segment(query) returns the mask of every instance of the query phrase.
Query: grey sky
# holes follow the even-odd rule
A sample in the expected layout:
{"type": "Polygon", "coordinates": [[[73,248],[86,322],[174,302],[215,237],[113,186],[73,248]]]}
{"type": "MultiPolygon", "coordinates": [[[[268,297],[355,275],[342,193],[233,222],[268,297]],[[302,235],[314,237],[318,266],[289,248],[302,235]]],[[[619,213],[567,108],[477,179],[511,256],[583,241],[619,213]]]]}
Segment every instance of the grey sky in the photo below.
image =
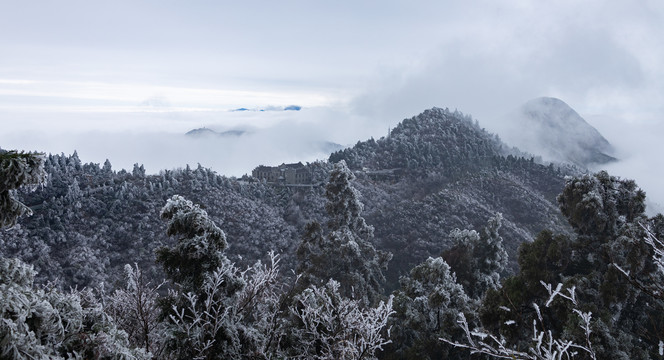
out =
{"type": "Polygon", "coordinates": [[[554,96],[566,101],[620,149],[629,166],[613,169],[622,176],[633,177],[652,194],[663,162],[658,155],[664,105],[664,4],[660,1],[339,1],[329,2],[307,1],[18,1],[0,0],[0,146],[69,153],[76,147],[83,160],[101,162],[107,157],[119,168],[143,161],[151,172],[202,159],[201,163],[225,174],[240,175],[259,163],[281,162],[302,156],[307,161],[324,154],[306,155],[306,147],[286,151],[283,144],[304,138],[349,144],[370,136],[379,137],[399,121],[434,106],[455,108],[472,115],[490,130],[500,132],[504,115],[534,96],[554,96]],[[251,152],[244,145],[219,144],[224,160],[203,155],[211,149],[180,142],[178,135],[202,125],[221,130],[243,126],[270,131],[274,137],[255,138],[251,152]],[[226,110],[240,107],[259,108],[294,104],[305,106],[304,112],[233,114],[226,110]],[[161,153],[148,150],[162,147],[166,137],[174,148],[171,162],[161,153]]]}

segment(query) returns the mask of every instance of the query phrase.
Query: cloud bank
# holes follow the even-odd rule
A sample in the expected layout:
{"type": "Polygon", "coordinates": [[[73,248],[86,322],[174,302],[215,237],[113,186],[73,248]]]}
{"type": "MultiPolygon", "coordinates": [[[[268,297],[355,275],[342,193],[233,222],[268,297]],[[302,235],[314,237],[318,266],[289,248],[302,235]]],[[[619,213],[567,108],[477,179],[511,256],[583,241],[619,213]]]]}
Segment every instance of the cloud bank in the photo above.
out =
{"type": "Polygon", "coordinates": [[[164,169],[170,169],[200,164],[227,176],[241,176],[260,164],[273,165],[288,162],[326,160],[329,155],[327,142],[347,145],[372,136],[376,129],[363,118],[353,115],[342,109],[320,108],[306,108],[299,111],[236,112],[222,111],[182,112],[136,112],[72,113],[68,112],[0,114],[14,117],[13,125],[0,132],[0,143],[3,148],[70,154],[76,150],[83,161],[101,163],[108,158],[116,169],[131,169],[134,163],[144,164],[149,173],[156,173],[164,169]],[[192,137],[184,135],[190,130],[205,127],[221,132],[231,130],[245,130],[241,136],[208,137],[192,137]]]}
{"type": "Polygon", "coordinates": [[[377,3],[344,0],[328,3],[300,1],[249,3],[202,2],[195,5],[175,2],[120,0],[103,4],[74,1],[31,5],[27,2],[11,2],[0,15],[0,147],[71,153],[76,148],[84,161],[102,162],[108,157],[116,168],[144,162],[149,171],[200,163],[228,175],[241,175],[257,165],[318,158],[307,144],[328,140],[346,145],[369,137],[381,137],[398,122],[433,106],[448,107],[470,114],[489,130],[508,137],[510,113],[532,97],[551,96],[564,100],[620,149],[623,161],[608,170],[635,179],[656,201],[664,203],[657,184],[664,166],[657,137],[663,134],[664,107],[664,4],[660,1],[619,2],[566,0],[553,2],[509,1],[384,1],[377,3]],[[238,128],[255,130],[246,137],[215,143],[189,141],[183,134],[202,125],[221,131],[238,128]],[[226,109],[280,107],[292,104],[304,105],[298,113],[231,114],[226,109]]]}

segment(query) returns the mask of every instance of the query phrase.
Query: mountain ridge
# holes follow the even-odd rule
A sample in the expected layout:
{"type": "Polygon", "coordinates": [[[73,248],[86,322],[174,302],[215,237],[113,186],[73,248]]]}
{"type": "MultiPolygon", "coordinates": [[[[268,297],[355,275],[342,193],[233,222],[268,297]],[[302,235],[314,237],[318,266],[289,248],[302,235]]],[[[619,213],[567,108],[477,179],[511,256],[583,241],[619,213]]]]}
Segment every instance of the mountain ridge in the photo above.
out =
{"type": "Polygon", "coordinates": [[[499,212],[503,214],[503,233],[514,270],[517,248],[522,242],[529,241],[543,229],[548,228],[560,233],[571,233],[568,223],[559,215],[556,197],[563,187],[565,175],[580,174],[579,168],[562,164],[538,164],[533,156],[507,145],[496,135],[488,132],[469,116],[448,109],[432,108],[403,121],[391,131],[388,137],[360,141],[354,146],[331,154],[329,162],[345,161],[356,171],[358,188],[365,198],[367,221],[376,226],[377,248],[402,254],[393,258],[393,263],[399,265],[388,269],[387,277],[395,287],[400,274],[397,269],[404,269],[442,251],[448,244],[449,232],[456,228],[481,228],[487,219],[499,212]],[[373,170],[391,169],[393,176],[380,180],[373,170]]]}
{"type": "MultiPolygon", "coordinates": [[[[103,281],[110,284],[120,280],[106,274],[121,274],[124,263],[137,263],[154,277],[160,271],[154,264],[154,248],[173,242],[165,235],[165,226],[159,218],[159,210],[171,195],[179,194],[201,205],[229,237],[228,255],[240,264],[259,259],[272,249],[282,253],[284,269],[293,268],[297,262],[294,254],[307,222],[313,220],[325,223],[325,201],[323,187],[296,188],[270,185],[252,177],[228,178],[200,166],[146,175],[139,165],[131,171],[113,171],[110,164],[84,164],[75,156],[51,155],[47,158],[48,185],[32,193],[20,193],[21,199],[28,204],[41,204],[34,216],[23,220],[20,227],[0,233],[0,251],[7,255],[19,257],[37,266],[42,282],[61,279],[64,286],[82,286],[103,281]]],[[[312,183],[327,182],[332,163],[344,159],[356,174],[355,186],[361,193],[367,222],[375,228],[375,246],[395,254],[388,271],[388,289],[396,288],[399,276],[429,256],[436,256],[451,245],[450,232],[456,228],[481,228],[497,211],[503,214],[502,233],[515,270],[517,247],[545,228],[564,233],[572,231],[558,211],[555,197],[561,190],[570,168],[541,165],[530,158],[517,155],[496,136],[485,131],[470,117],[458,112],[435,108],[403,121],[385,139],[360,141],[353,147],[330,154],[330,161],[305,164],[312,174],[312,183]],[[366,169],[403,169],[384,178],[366,169]]]]}

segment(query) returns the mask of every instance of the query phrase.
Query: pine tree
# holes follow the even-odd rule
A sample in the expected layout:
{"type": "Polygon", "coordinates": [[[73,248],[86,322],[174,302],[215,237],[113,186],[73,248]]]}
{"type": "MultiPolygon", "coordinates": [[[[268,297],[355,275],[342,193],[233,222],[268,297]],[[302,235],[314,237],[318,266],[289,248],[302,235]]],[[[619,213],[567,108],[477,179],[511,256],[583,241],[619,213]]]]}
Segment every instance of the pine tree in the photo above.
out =
{"type": "Polygon", "coordinates": [[[167,235],[177,237],[177,243],[173,248],[163,247],[157,250],[157,262],[162,264],[168,276],[175,282],[181,285],[187,291],[193,291],[202,285],[207,275],[228,261],[222,252],[227,246],[226,237],[223,231],[211,220],[206,212],[198,206],[178,195],[174,195],[161,210],[161,218],[168,220],[167,235]]]}
{"type": "Polygon", "coordinates": [[[144,166],[141,164],[139,167],[138,163],[135,163],[133,167],[132,174],[133,176],[141,178],[144,178],[146,173],[144,166]]]}
{"type": "Polygon", "coordinates": [[[645,192],[638,188],[633,180],[620,179],[609,175],[605,170],[594,174],[590,174],[577,178],[571,178],[567,179],[565,188],[558,198],[561,211],[580,236],[596,238],[603,237],[603,238],[615,236],[622,224],[634,222],[643,217],[645,210],[645,192]]]}
{"type": "Polygon", "coordinates": [[[457,315],[462,311],[469,319],[475,319],[477,302],[467,296],[462,286],[457,283],[455,274],[451,270],[450,266],[440,257],[430,258],[412,269],[409,274],[400,278],[400,288],[395,293],[394,305],[396,314],[392,322],[394,324],[393,333],[394,344],[387,349],[387,353],[393,353],[386,358],[395,359],[409,358],[414,359],[427,359],[454,358],[454,349],[438,340],[442,337],[458,339],[462,339],[462,333],[456,325],[457,315]]]}
{"type": "Polygon", "coordinates": [[[503,244],[503,240],[498,231],[502,224],[502,214],[498,213],[488,220],[487,224],[480,233],[473,230],[462,230],[456,229],[451,232],[450,236],[453,240],[453,247],[445,251],[442,256],[450,265],[469,296],[475,299],[481,299],[487,290],[499,288],[501,275],[505,271],[508,261],[508,255],[503,244]]]}
{"type": "Polygon", "coordinates": [[[278,257],[270,252],[270,264],[264,265],[259,261],[244,271],[237,268],[223,253],[227,245],[224,233],[199,206],[175,194],[162,209],[162,217],[168,220],[168,235],[179,236],[177,245],[171,248],[161,248],[158,253],[158,261],[162,263],[176,290],[170,292],[168,297],[162,300],[164,317],[168,319],[169,342],[166,347],[174,359],[214,359],[263,358],[278,345],[270,340],[282,336],[277,317],[280,312],[281,284],[278,280],[278,257]]]}
{"type": "Polygon", "coordinates": [[[500,289],[488,292],[482,307],[482,323],[492,332],[499,331],[507,340],[522,348],[527,347],[533,331],[525,327],[513,326],[512,319],[521,324],[532,324],[533,320],[543,321],[554,338],[566,338],[578,344],[587,343],[587,333],[579,328],[579,311],[592,313],[592,341],[598,358],[626,359],[651,358],[656,354],[659,335],[664,324],[664,300],[645,291],[649,283],[660,283],[664,280],[653,259],[653,249],[642,239],[647,238],[645,227],[650,223],[657,224],[659,217],[648,219],[645,215],[645,195],[633,181],[620,179],[603,172],[567,179],[562,193],[558,198],[561,211],[577,234],[574,238],[543,231],[534,242],[522,244],[519,251],[520,273],[505,280],[500,289]],[[553,303],[547,311],[538,312],[531,304],[540,304],[552,295],[551,288],[542,288],[542,282],[561,286],[577,294],[574,302],[553,303]]]}
{"type": "MultiPolygon", "coordinates": [[[[127,334],[118,328],[112,318],[105,313],[103,307],[91,290],[87,289],[81,291],[73,290],[66,294],[51,286],[44,288],[34,286],[35,273],[33,267],[17,259],[10,259],[0,256],[0,359],[56,359],[73,358],[124,359],[128,360],[149,359],[149,354],[141,350],[132,349],[127,340],[127,334]]],[[[30,213],[29,209],[9,195],[9,191],[25,185],[36,185],[44,183],[46,176],[44,169],[44,159],[41,155],[32,153],[2,152],[0,156],[0,228],[13,225],[19,216],[30,213]]]]}
{"type": "Polygon", "coordinates": [[[305,287],[311,284],[321,287],[326,284],[330,278],[340,282],[340,291],[342,295],[363,301],[367,305],[376,304],[382,295],[382,285],[385,280],[383,273],[391,257],[390,253],[383,252],[375,249],[372,243],[374,228],[368,225],[362,216],[363,204],[359,201],[360,193],[350,184],[355,177],[343,160],[335,165],[326,188],[328,222],[327,227],[328,234],[324,235],[322,227],[316,222],[310,223],[306,227],[302,242],[297,251],[300,262],[299,271],[302,275],[305,287]]]}
{"type": "Polygon", "coordinates": [[[0,227],[10,227],[14,225],[18,217],[25,215],[32,215],[32,210],[12,197],[11,191],[15,190],[22,186],[29,186],[33,188],[40,184],[44,184],[46,180],[46,174],[44,170],[44,158],[41,154],[35,153],[28,153],[12,151],[5,151],[0,149],[0,227]]]}
{"type": "Polygon", "coordinates": [[[93,292],[88,289],[64,293],[53,287],[41,288],[35,286],[34,282],[35,272],[32,267],[18,260],[0,257],[0,359],[105,359],[146,360],[150,358],[146,352],[141,349],[132,349],[127,340],[127,334],[118,328],[111,317],[107,314],[93,292]]]}
{"type": "Polygon", "coordinates": [[[105,173],[109,174],[112,173],[112,166],[109,160],[107,158],[104,163],[102,168],[102,172],[105,173]]]}

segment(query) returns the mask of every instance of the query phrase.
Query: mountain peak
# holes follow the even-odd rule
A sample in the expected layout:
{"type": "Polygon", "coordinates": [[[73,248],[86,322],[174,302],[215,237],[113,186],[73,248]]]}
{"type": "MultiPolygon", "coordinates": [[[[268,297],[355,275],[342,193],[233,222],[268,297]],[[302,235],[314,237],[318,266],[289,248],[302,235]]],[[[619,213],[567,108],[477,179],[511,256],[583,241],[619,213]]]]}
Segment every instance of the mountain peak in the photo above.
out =
{"type": "Polygon", "coordinates": [[[201,128],[193,129],[187,132],[185,135],[189,136],[198,137],[206,136],[210,136],[212,135],[217,136],[218,134],[217,132],[211,129],[204,127],[201,128]]]}
{"type": "Polygon", "coordinates": [[[405,119],[391,131],[388,137],[377,140],[371,139],[367,141],[357,143],[354,147],[333,153],[330,157],[331,163],[344,159],[351,169],[422,169],[434,167],[443,167],[451,169],[462,169],[482,166],[493,158],[503,155],[503,144],[493,135],[480,128],[479,124],[470,117],[459,112],[440,108],[431,108],[416,116],[405,119]]]}
{"type": "Polygon", "coordinates": [[[514,145],[530,152],[540,154],[551,160],[567,162],[584,167],[611,162],[617,160],[611,155],[614,151],[612,145],[591,125],[584,120],[575,110],[562,100],[551,97],[541,97],[529,101],[522,105],[515,117],[515,124],[519,134],[512,134],[514,145]]]}
{"type": "Polygon", "coordinates": [[[203,137],[238,137],[245,134],[245,130],[230,130],[222,132],[218,132],[214,130],[210,129],[206,127],[201,128],[193,129],[187,132],[185,135],[198,138],[203,137]]]}
{"type": "MultiPolygon", "coordinates": [[[[571,133],[579,127],[584,127],[584,130],[594,132],[601,137],[598,131],[590,125],[572,108],[566,103],[558,98],[548,97],[538,97],[527,102],[522,106],[521,110],[524,114],[529,115],[531,120],[539,122],[548,126],[558,126],[569,125],[574,127],[565,131],[571,133]]],[[[607,144],[609,143],[602,137],[607,144]]]]}

